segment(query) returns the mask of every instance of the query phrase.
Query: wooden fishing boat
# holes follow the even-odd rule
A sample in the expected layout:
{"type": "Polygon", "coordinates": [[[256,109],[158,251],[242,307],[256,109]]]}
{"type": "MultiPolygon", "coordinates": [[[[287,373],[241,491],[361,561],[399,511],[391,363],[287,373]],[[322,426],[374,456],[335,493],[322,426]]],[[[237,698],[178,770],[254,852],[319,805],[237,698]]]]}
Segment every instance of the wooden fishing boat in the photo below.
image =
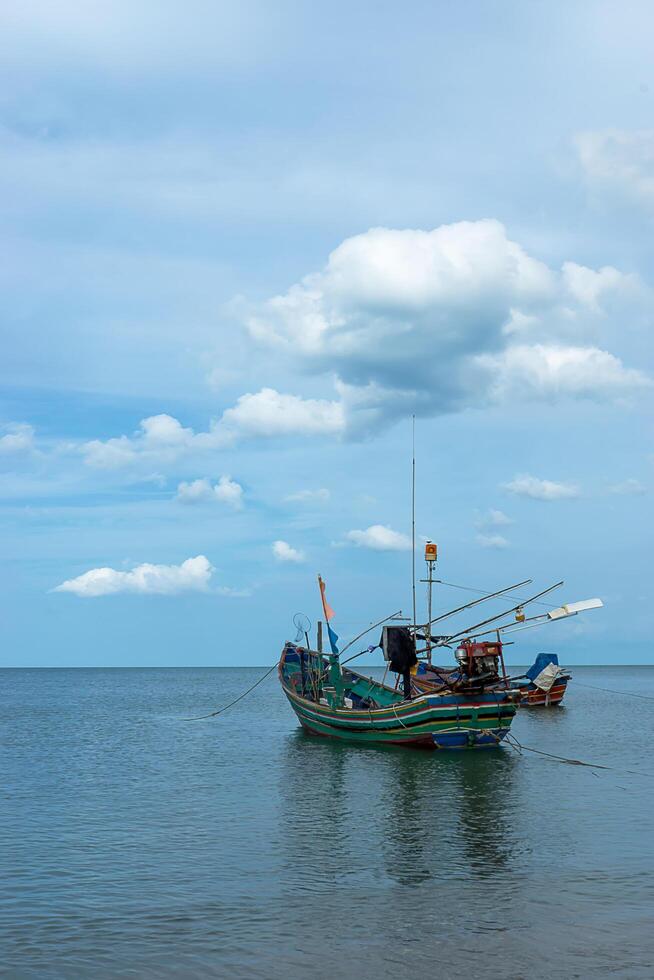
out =
{"type": "MultiPolygon", "coordinates": [[[[311,649],[309,640],[310,620],[299,612],[293,619],[298,631],[293,643],[286,642],[277,668],[282,689],[304,729],[313,734],[354,742],[423,747],[433,749],[497,747],[507,735],[524,687],[513,683],[507,675],[502,650],[502,635],[543,622],[562,619],[603,604],[598,598],[561,607],[527,618],[523,607],[547,595],[564,583],[557,583],[472,626],[443,635],[433,635],[434,625],[484,602],[501,597],[508,598],[513,591],[531,583],[531,578],[482,596],[432,618],[433,570],[438,559],[438,545],[428,540],[424,549],[428,573],[427,614],[425,625],[418,624],[416,606],[415,541],[415,456],[414,452],[412,508],[412,578],[413,612],[410,626],[398,626],[395,621],[402,613],[395,613],[366,628],[339,653],[338,639],[331,625],[335,613],[326,600],[325,584],[319,574],[318,581],[331,653],[323,654],[321,621],[318,625],[315,651],[311,649]],[[397,675],[395,687],[345,668],[348,662],[379,647],[383,650],[388,669],[397,675]],[[381,641],[342,661],[340,655],[371,630],[383,624],[381,641]],[[456,668],[434,667],[431,654],[436,647],[455,647],[456,668]],[[513,621],[486,630],[482,629],[512,612],[513,621]],[[495,640],[484,639],[494,633],[495,640]],[[402,692],[397,688],[402,677],[402,692]]],[[[527,685],[524,692],[527,698],[533,693],[527,685]]]]}
{"type": "Polygon", "coordinates": [[[527,584],[528,580],[484,596],[432,619],[430,600],[427,625],[398,626],[395,613],[365,630],[345,647],[342,653],[369,631],[384,623],[381,640],[342,662],[337,645],[339,638],[330,625],[335,614],[325,598],[325,583],[317,576],[331,651],[325,655],[322,648],[322,622],[318,623],[317,650],[312,650],[309,641],[310,620],[298,613],[293,621],[299,630],[294,642],[286,642],[277,668],[282,689],[305,731],[350,742],[402,745],[440,749],[498,746],[508,733],[518,703],[556,703],[564,695],[563,679],[557,684],[559,669],[552,654],[546,662],[538,660],[522,679],[507,676],[503,653],[502,633],[543,621],[553,621],[577,614],[584,609],[601,607],[601,600],[590,600],[556,608],[526,620],[523,607],[556,589],[562,582],[522,600],[509,611],[516,617],[510,622],[485,631],[481,628],[507,615],[506,610],[470,627],[445,635],[433,636],[431,628],[434,623],[527,584]],[[381,646],[388,669],[398,676],[394,687],[345,667],[350,660],[373,650],[381,646]],[[442,646],[455,648],[456,667],[448,668],[432,664],[432,650],[442,646]],[[494,641],[483,639],[490,631],[496,635],[494,641]],[[397,690],[402,677],[402,690],[397,690]]]}
{"type": "Polygon", "coordinates": [[[365,744],[382,744],[439,749],[497,747],[507,734],[516,711],[517,694],[511,690],[468,693],[432,692],[405,699],[403,693],[388,685],[342,667],[337,654],[326,655],[287,642],[279,662],[279,677],[284,693],[304,729],[312,734],[365,744]]]}
{"type": "Polygon", "coordinates": [[[572,675],[567,671],[559,666],[558,656],[554,654],[539,653],[534,663],[522,677],[511,678],[511,686],[520,693],[520,705],[526,707],[551,707],[560,705],[572,675]]]}

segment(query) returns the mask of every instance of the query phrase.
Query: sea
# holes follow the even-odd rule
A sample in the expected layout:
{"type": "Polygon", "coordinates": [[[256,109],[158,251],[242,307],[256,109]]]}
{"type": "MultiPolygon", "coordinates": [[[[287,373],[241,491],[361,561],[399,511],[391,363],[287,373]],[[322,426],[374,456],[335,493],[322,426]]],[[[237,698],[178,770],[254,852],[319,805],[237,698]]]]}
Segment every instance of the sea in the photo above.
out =
{"type": "Polygon", "coordinates": [[[302,733],[273,673],[223,715],[191,721],[237,698],[265,673],[265,668],[99,669],[7,669],[1,671],[0,976],[12,978],[322,978],[630,978],[654,978],[654,667],[578,667],[561,708],[520,710],[511,729],[522,747],[455,752],[348,746],[302,733]]]}

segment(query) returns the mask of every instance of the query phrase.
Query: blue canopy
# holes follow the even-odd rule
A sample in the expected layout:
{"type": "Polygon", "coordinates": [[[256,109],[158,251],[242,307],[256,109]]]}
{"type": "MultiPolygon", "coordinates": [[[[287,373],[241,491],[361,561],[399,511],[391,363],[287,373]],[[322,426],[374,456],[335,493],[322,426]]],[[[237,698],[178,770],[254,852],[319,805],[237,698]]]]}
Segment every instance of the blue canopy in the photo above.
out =
{"type": "Polygon", "coordinates": [[[525,674],[532,682],[548,664],[554,664],[558,666],[559,664],[558,656],[556,654],[546,653],[539,653],[534,663],[525,674]]]}

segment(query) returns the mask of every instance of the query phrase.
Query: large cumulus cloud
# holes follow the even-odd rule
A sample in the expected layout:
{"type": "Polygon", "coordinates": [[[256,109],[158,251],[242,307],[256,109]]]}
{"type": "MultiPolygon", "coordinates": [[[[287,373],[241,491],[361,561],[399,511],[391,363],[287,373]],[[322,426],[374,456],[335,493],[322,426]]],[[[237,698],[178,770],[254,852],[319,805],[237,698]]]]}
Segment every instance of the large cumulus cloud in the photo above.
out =
{"type": "Polygon", "coordinates": [[[349,431],[371,429],[411,410],[428,415],[499,402],[506,398],[555,399],[566,397],[609,399],[649,384],[648,378],[590,340],[606,333],[602,300],[635,292],[637,280],[609,266],[596,271],[568,260],[560,270],[552,269],[509,238],[503,225],[494,219],[443,225],[431,231],[376,228],[346,240],[332,252],[323,271],[308,275],[285,293],[271,298],[247,318],[247,329],[256,342],[277,348],[310,373],[332,373],[349,431]]]}

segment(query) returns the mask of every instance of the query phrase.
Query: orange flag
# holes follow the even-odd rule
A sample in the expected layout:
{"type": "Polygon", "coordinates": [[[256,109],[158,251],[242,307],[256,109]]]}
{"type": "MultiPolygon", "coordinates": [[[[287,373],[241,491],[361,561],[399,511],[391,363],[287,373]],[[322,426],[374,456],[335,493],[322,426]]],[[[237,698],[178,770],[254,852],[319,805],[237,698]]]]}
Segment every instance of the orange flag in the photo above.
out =
{"type": "Polygon", "coordinates": [[[328,622],[334,618],[335,614],[333,610],[326,600],[325,591],[325,584],[320,575],[319,574],[318,579],[321,594],[322,602],[325,618],[328,622]]]}

